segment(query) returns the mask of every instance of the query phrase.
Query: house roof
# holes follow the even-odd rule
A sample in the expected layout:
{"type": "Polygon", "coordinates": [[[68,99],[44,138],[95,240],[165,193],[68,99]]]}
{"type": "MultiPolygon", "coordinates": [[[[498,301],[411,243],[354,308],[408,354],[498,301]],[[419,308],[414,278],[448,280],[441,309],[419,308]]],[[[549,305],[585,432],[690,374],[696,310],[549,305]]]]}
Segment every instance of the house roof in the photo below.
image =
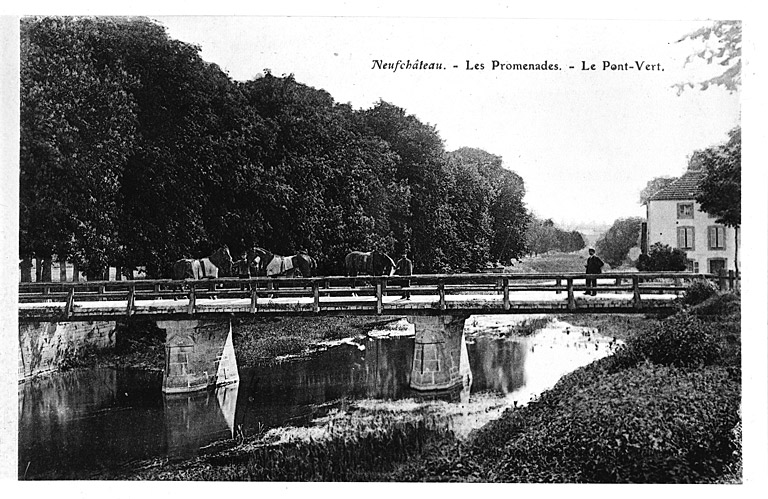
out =
{"type": "Polygon", "coordinates": [[[651,196],[648,201],[665,200],[690,200],[695,198],[700,191],[699,186],[705,175],[705,170],[696,170],[692,171],[688,170],[680,178],[672,182],[662,189],[651,196]]]}

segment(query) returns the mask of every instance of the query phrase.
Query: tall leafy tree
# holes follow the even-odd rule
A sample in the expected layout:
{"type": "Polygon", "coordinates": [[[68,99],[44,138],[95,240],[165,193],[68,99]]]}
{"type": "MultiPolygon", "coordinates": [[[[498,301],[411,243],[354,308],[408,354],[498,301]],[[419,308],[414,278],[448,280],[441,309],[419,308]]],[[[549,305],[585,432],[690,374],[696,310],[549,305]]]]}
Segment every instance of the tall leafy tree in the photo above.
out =
{"type": "Polygon", "coordinates": [[[201,60],[198,47],[171,39],[162,27],[144,19],[132,19],[106,26],[101,45],[106,62],[115,59],[123,60],[127,71],[139,81],[131,93],[140,110],[138,114],[140,139],[127,165],[121,191],[124,203],[121,231],[126,251],[133,261],[128,263],[144,263],[152,274],[166,274],[171,262],[178,258],[188,256],[200,257],[224,242],[220,239],[224,233],[226,210],[222,205],[222,197],[231,178],[227,160],[230,156],[227,140],[237,119],[239,101],[228,77],[218,68],[201,60]]]}
{"type": "Polygon", "coordinates": [[[696,199],[700,203],[702,210],[716,216],[716,222],[734,228],[736,233],[735,262],[738,271],[738,239],[741,220],[741,127],[736,127],[729,132],[729,140],[724,144],[708,148],[701,153],[701,160],[706,174],[700,186],[700,192],[696,199]]]}
{"type": "Polygon", "coordinates": [[[596,243],[596,249],[599,255],[608,263],[613,267],[617,267],[624,263],[629,253],[630,249],[638,245],[643,219],[639,217],[630,217],[616,220],[608,230],[596,243]]]}
{"type": "Polygon", "coordinates": [[[48,259],[55,254],[61,259],[76,260],[89,275],[99,275],[120,249],[117,221],[120,213],[119,190],[130,157],[138,138],[137,104],[130,92],[137,83],[122,63],[102,64],[95,46],[100,35],[100,21],[76,18],[26,18],[21,20],[20,203],[20,243],[22,255],[48,259]]]}
{"type": "Polygon", "coordinates": [[[446,165],[447,187],[447,201],[450,218],[448,234],[450,238],[446,250],[446,257],[451,267],[465,270],[476,271],[488,261],[492,234],[492,220],[490,209],[492,194],[488,178],[480,172],[481,165],[464,150],[460,150],[448,154],[448,160],[446,165]]]}
{"type": "Polygon", "coordinates": [[[403,210],[409,217],[404,220],[393,220],[393,227],[397,239],[411,248],[414,264],[418,272],[447,271],[451,265],[446,253],[451,236],[451,218],[447,202],[448,186],[444,168],[446,160],[443,143],[434,126],[422,123],[413,115],[407,115],[404,109],[381,101],[370,109],[363,112],[363,122],[367,132],[386,141],[397,156],[395,178],[406,183],[410,191],[409,210],[403,210]]]}
{"type": "Polygon", "coordinates": [[[344,255],[350,250],[378,248],[390,252],[394,249],[396,238],[390,221],[406,193],[395,177],[396,156],[384,140],[368,133],[359,124],[360,116],[347,105],[336,104],[328,93],[296,82],[293,76],[278,78],[267,72],[264,76],[243,85],[249,106],[274,130],[270,146],[263,159],[267,172],[277,172],[274,182],[261,191],[266,222],[262,242],[276,251],[290,252],[302,247],[317,255],[322,270],[333,273],[343,270],[344,255]],[[272,226],[270,221],[292,221],[272,226]]]}

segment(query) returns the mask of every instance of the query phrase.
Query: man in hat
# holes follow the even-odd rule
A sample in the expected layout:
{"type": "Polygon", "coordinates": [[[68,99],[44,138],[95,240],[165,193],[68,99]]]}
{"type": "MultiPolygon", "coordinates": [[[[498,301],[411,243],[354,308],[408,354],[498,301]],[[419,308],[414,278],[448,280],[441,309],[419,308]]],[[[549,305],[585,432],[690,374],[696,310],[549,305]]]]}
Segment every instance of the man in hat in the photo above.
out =
{"type": "MultiPolygon", "coordinates": [[[[411,260],[407,256],[407,252],[403,251],[402,255],[396,265],[396,275],[404,276],[408,276],[412,275],[413,266],[411,260]]],[[[403,280],[402,289],[402,299],[410,300],[410,292],[408,289],[410,286],[410,279],[403,280]]]]}
{"type": "MultiPolygon", "coordinates": [[[[589,256],[585,265],[587,274],[600,274],[604,263],[595,253],[594,248],[589,248],[589,256]]],[[[587,291],[583,294],[588,295],[596,296],[596,291],[597,279],[593,279],[587,278],[586,281],[587,291]]]]}

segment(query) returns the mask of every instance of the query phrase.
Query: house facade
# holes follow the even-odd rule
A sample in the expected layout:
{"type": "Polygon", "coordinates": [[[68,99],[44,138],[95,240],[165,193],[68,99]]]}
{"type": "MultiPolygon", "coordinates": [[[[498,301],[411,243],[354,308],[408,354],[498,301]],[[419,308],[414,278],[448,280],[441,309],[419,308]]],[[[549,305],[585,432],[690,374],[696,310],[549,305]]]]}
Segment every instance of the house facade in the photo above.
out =
{"type": "Polygon", "coordinates": [[[702,170],[689,170],[684,175],[650,197],[646,205],[647,211],[646,240],[649,247],[658,242],[685,251],[688,259],[688,271],[718,274],[720,270],[736,270],[737,259],[736,230],[715,222],[716,217],[702,211],[695,199],[699,192],[698,186],[705,176],[702,170]]]}

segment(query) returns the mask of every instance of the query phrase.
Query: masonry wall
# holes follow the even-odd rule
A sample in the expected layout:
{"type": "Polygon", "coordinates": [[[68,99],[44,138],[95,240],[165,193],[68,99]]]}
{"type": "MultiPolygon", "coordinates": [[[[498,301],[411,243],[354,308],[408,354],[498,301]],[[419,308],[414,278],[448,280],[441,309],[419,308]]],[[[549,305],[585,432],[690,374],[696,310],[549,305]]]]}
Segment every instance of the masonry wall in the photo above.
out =
{"type": "Polygon", "coordinates": [[[104,349],[111,349],[115,347],[115,331],[116,323],[112,321],[94,321],[92,322],[36,322],[19,324],[19,346],[18,377],[20,381],[39,374],[57,370],[67,361],[78,355],[85,348],[104,349]]]}

